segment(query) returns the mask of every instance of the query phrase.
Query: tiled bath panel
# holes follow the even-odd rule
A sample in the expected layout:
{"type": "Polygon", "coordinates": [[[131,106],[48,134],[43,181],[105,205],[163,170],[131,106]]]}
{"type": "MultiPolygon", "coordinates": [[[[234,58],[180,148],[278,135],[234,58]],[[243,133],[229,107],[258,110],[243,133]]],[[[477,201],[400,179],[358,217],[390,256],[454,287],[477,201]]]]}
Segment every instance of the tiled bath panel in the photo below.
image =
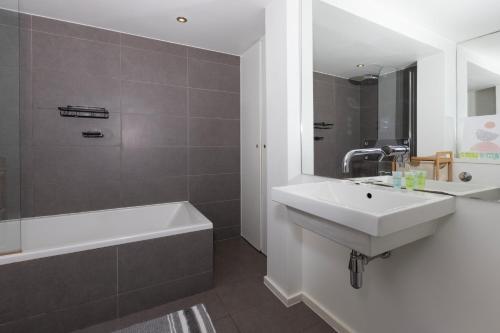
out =
{"type": "Polygon", "coordinates": [[[22,158],[22,214],[26,217],[66,213],[177,201],[189,200],[212,220],[216,239],[230,238],[240,234],[239,200],[240,148],[240,119],[239,57],[35,16],[23,15],[21,50],[22,158]],[[106,107],[110,112],[110,118],[105,120],[65,118],[59,116],[57,106],[80,105],[106,107]],[[81,131],[99,129],[105,134],[103,139],[82,138],[81,131]]]}
{"type": "Polygon", "coordinates": [[[334,333],[336,332],[302,302],[287,309],[263,284],[263,278],[266,273],[266,258],[241,238],[215,242],[214,287],[207,291],[109,321],[78,331],[78,333],[109,333],[128,326],[163,316],[169,313],[187,308],[200,303],[204,303],[218,333],[266,333],[270,332],[283,333],[334,333]]]}
{"type": "Polygon", "coordinates": [[[211,289],[213,284],[213,239],[212,230],[200,231],[85,251],[61,255],[0,266],[0,294],[2,298],[0,305],[0,332],[47,333],[68,332],[164,304],[175,300],[211,289]]]}

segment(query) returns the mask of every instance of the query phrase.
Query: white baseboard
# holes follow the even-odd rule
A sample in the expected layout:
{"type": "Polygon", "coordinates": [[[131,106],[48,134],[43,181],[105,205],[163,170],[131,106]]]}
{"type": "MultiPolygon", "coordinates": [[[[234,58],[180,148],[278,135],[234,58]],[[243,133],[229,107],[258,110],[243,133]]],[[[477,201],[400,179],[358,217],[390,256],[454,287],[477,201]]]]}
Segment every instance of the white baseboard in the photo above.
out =
{"type": "Polygon", "coordinates": [[[286,307],[290,307],[301,302],[303,302],[314,312],[321,318],[330,326],[339,333],[357,333],[337,317],[318,303],[316,300],[305,293],[301,292],[290,296],[285,293],[273,280],[266,276],[264,278],[264,284],[286,307]]]}
{"type": "Polygon", "coordinates": [[[302,300],[302,294],[298,293],[294,295],[289,296],[275,283],[267,276],[265,276],[264,279],[264,283],[267,288],[287,307],[290,307],[301,302],[302,300]]]}
{"type": "Polygon", "coordinates": [[[338,333],[357,333],[353,330],[336,316],[322,306],[315,300],[305,293],[302,293],[302,301],[314,312],[320,317],[338,333]]]}

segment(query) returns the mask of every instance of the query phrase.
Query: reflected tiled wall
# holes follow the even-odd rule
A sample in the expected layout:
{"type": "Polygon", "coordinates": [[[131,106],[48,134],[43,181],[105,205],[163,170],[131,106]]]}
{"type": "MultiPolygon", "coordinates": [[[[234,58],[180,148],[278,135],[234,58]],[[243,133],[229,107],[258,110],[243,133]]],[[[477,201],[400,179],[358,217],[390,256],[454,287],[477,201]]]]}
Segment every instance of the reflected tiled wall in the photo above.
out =
{"type": "Polygon", "coordinates": [[[239,57],[33,16],[26,17],[23,29],[23,64],[22,93],[29,102],[23,113],[23,216],[38,216],[185,200],[189,200],[213,221],[217,239],[239,235],[240,215],[239,211],[240,183],[239,57]],[[58,115],[57,107],[62,105],[82,105],[106,107],[112,115],[106,120],[63,118],[58,115]],[[102,139],[84,139],[81,131],[100,129],[106,136],[102,139]]]}
{"type": "Polygon", "coordinates": [[[314,122],[320,122],[333,123],[333,129],[315,129],[314,133],[315,137],[322,137],[322,141],[315,141],[314,148],[314,174],[319,176],[339,178],[343,178],[342,165],[342,160],[344,155],[350,150],[360,147],[360,86],[353,85],[347,79],[315,72],[314,77],[314,122]]]}

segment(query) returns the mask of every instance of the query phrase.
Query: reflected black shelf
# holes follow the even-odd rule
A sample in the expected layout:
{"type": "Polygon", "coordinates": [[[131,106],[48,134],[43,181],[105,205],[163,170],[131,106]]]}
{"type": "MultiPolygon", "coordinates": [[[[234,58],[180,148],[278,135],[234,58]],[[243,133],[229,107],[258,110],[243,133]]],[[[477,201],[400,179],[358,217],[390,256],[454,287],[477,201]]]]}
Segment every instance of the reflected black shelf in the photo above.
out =
{"type": "Polygon", "coordinates": [[[65,117],[89,118],[100,119],[109,119],[109,112],[104,108],[98,107],[76,106],[71,106],[69,105],[64,107],[57,107],[60,112],[60,116],[65,117]]]}

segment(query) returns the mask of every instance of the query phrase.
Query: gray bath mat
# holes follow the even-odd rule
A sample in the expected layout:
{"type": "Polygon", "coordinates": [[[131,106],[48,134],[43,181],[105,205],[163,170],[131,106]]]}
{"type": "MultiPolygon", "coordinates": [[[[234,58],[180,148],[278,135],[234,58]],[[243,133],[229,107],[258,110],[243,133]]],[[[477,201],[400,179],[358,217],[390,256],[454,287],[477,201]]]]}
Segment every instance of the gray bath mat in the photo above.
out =
{"type": "Polygon", "coordinates": [[[190,308],[169,314],[165,316],[131,326],[114,332],[115,333],[215,333],[215,330],[209,315],[204,305],[201,303],[190,308]]]}

